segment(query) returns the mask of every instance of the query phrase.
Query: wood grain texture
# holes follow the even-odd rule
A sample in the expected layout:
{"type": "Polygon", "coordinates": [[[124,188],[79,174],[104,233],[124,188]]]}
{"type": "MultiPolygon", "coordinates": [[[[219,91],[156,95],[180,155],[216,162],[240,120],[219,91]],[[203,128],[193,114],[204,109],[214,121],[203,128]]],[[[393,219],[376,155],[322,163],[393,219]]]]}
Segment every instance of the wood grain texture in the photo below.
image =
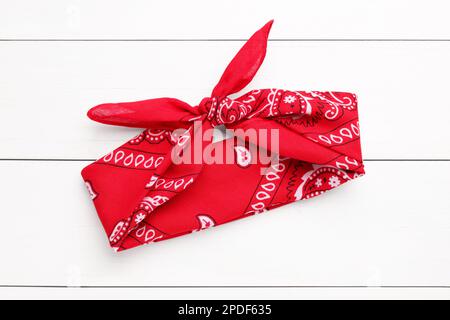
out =
{"type": "MultiPolygon", "coordinates": [[[[131,101],[164,96],[177,97],[194,105],[209,94],[228,62],[243,42],[2,42],[0,46],[0,59],[2,66],[0,77],[0,140],[1,144],[0,159],[21,158],[88,159],[98,158],[136,134],[138,130],[106,126],[91,122],[84,114],[89,108],[99,103],[115,101],[131,101]]],[[[450,69],[450,42],[395,42],[391,43],[353,42],[272,42],[264,65],[248,89],[274,87],[296,90],[320,90],[351,91],[358,94],[364,158],[376,159],[421,159],[450,158],[450,131],[447,124],[450,114],[450,100],[446,98],[450,69]]]]}
{"type": "Polygon", "coordinates": [[[258,27],[274,17],[276,22],[271,38],[276,39],[403,39],[450,39],[450,26],[448,22],[449,2],[444,0],[398,0],[394,1],[384,0],[373,2],[353,0],[320,0],[314,1],[282,0],[275,2],[271,0],[219,1],[200,0],[182,1],[129,0],[125,2],[118,0],[50,0],[34,1],[18,0],[12,1],[1,0],[0,5],[0,38],[7,39],[182,39],[245,39],[258,27]]]}
{"type": "Polygon", "coordinates": [[[2,203],[1,207],[3,228],[0,239],[3,244],[0,268],[0,285],[112,286],[189,286],[193,285],[320,286],[383,286],[400,285],[419,286],[450,285],[448,245],[450,241],[450,228],[448,190],[450,183],[450,162],[368,162],[366,176],[315,199],[299,202],[230,224],[179,238],[142,247],[118,254],[109,249],[107,241],[79,173],[85,162],[38,162],[2,161],[0,167],[2,203]]]}

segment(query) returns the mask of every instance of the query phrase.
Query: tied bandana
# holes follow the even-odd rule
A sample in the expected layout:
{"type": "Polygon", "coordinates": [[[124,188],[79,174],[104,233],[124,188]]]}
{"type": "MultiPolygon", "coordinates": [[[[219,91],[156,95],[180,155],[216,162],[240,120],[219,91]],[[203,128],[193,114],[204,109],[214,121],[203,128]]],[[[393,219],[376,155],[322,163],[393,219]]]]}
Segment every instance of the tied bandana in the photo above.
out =
{"type": "Polygon", "coordinates": [[[92,120],[111,125],[146,128],[142,133],[82,170],[82,175],[112,247],[118,251],[191,233],[249,216],[292,202],[317,196],[348,181],[364,174],[360,143],[356,95],[343,92],[292,91],[277,89],[256,89],[234,99],[228,96],[242,90],[254,77],[265,57],[268,35],[273,21],[270,21],[247,41],[227,67],[211,95],[194,106],[173,98],[162,98],[126,103],[103,104],[90,109],[87,116],[92,120]],[[224,127],[233,134],[231,138],[214,142],[211,132],[215,126],[224,127]]]}

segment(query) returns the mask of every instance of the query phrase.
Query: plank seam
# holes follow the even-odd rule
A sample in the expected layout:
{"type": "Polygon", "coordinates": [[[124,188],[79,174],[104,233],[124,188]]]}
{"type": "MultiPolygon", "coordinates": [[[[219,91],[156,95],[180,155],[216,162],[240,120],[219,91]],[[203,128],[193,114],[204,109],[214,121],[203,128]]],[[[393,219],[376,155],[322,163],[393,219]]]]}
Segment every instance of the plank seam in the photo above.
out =
{"type": "Polygon", "coordinates": [[[73,286],[51,285],[0,285],[0,288],[53,288],[57,289],[61,288],[66,289],[74,288],[91,289],[113,288],[122,289],[133,288],[131,289],[160,288],[253,288],[257,289],[262,288],[389,288],[393,289],[400,288],[415,288],[420,289],[435,288],[450,289],[450,285],[390,285],[372,286],[354,285],[356,286],[348,285],[334,286],[330,285],[326,285],[322,286],[318,285],[317,286],[311,285],[298,285],[300,286],[292,285],[278,286],[274,285],[248,286],[235,286],[231,285],[223,286],[176,286],[115,286],[73,286]]]}
{"type": "MultiPolygon", "coordinates": [[[[198,39],[194,38],[186,39],[147,39],[143,38],[125,39],[103,39],[99,38],[89,39],[85,39],[81,38],[77,39],[32,39],[22,38],[13,39],[1,38],[0,42],[243,42],[248,39],[232,39],[198,39]]],[[[336,39],[328,38],[319,39],[321,38],[311,39],[304,38],[292,39],[286,39],[281,38],[277,39],[269,39],[268,42],[450,42],[450,39],[403,39],[399,38],[395,39],[353,39],[340,38],[336,39]]]]}

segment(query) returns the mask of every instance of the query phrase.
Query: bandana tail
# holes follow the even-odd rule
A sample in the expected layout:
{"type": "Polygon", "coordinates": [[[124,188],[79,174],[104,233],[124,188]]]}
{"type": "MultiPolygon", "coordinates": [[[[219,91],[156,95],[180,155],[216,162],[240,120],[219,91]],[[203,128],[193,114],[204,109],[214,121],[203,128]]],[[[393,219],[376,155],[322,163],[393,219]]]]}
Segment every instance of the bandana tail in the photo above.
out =
{"type": "Polygon", "coordinates": [[[266,53],[268,36],[270,32],[274,20],[270,20],[263,27],[253,34],[231,61],[225,70],[222,76],[212,92],[212,97],[223,97],[237,92],[241,90],[249,84],[259,69],[264,60],[266,53]]]}

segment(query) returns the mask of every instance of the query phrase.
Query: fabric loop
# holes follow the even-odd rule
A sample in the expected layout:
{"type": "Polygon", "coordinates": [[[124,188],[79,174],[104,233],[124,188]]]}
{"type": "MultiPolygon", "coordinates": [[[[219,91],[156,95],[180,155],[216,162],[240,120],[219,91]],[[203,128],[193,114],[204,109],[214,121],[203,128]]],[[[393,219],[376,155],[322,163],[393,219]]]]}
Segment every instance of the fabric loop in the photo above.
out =
{"type": "Polygon", "coordinates": [[[204,98],[199,105],[199,110],[207,115],[207,119],[211,122],[212,127],[219,125],[229,125],[234,124],[240,121],[245,119],[248,114],[253,110],[252,106],[236,100],[231,99],[227,97],[222,99],[215,97],[210,98],[204,98]]]}

